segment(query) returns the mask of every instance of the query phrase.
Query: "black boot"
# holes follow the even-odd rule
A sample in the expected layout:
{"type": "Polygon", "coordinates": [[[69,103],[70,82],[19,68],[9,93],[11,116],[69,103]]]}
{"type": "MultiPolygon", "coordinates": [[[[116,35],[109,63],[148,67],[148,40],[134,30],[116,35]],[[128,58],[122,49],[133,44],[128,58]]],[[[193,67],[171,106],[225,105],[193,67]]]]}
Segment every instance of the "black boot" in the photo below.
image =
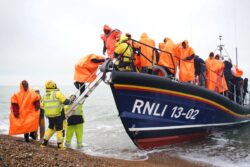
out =
{"type": "Polygon", "coordinates": [[[26,143],[30,142],[29,137],[29,133],[25,133],[27,134],[24,134],[25,142],[28,142],[26,143]]]}

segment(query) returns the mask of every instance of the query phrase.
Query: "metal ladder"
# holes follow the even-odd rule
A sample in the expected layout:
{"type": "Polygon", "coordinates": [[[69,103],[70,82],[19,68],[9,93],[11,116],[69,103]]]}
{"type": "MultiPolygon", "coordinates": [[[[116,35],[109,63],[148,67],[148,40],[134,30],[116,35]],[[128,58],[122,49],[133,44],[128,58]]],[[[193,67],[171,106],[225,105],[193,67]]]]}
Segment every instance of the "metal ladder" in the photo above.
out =
{"type": "MultiPolygon", "coordinates": [[[[82,94],[78,97],[77,98],[70,106],[66,113],[66,118],[68,118],[79,105],[82,104],[101,82],[105,79],[106,73],[108,71],[112,70],[113,68],[108,67],[110,66],[111,60],[106,60],[99,69],[96,75],[96,79],[94,81],[87,85],[87,86],[82,94]]],[[[114,62],[116,61],[116,60],[111,61],[114,62]]]]}

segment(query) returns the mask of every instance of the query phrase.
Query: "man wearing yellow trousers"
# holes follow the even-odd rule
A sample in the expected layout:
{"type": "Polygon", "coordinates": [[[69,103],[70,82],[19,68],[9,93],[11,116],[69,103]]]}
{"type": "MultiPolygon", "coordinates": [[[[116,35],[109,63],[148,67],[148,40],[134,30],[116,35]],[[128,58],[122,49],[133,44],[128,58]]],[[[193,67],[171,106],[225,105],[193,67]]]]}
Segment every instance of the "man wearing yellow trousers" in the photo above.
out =
{"type": "MultiPolygon", "coordinates": [[[[77,149],[81,149],[83,147],[82,143],[83,137],[83,126],[84,120],[82,107],[84,106],[82,104],[78,104],[80,105],[74,110],[72,114],[67,120],[68,125],[66,131],[66,141],[65,145],[66,147],[70,147],[71,145],[71,141],[74,133],[75,133],[77,141],[77,149]]],[[[73,94],[71,94],[69,98],[70,98],[71,101],[74,101],[76,98],[77,97],[73,94]]],[[[65,110],[67,111],[67,108],[70,106],[65,106],[65,110]]]]}

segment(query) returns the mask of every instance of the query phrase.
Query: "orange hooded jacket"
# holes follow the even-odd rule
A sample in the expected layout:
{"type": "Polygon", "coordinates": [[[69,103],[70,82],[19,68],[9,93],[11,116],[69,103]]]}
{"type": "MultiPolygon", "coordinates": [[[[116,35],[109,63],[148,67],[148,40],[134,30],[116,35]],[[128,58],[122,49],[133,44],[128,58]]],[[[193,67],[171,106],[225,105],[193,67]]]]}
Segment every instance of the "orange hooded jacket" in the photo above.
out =
{"type": "Polygon", "coordinates": [[[160,55],[158,63],[158,65],[163,66],[169,68],[170,71],[174,74],[175,74],[177,65],[177,59],[174,55],[174,49],[175,45],[173,41],[169,38],[166,38],[164,39],[165,43],[159,43],[159,49],[163,51],[165,51],[165,52],[161,52],[160,50],[159,56],[160,55]],[[172,55],[172,59],[170,54],[169,54],[170,52],[172,55]],[[166,51],[167,52],[168,52],[167,54],[166,51]]]}
{"type": "Polygon", "coordinates": [[[207,67],[206,74],[206,88],[213,91],[216,91],[217,77],[216,69],[215,64],[215,60],[216,59],[212,58],[213,59],[209,58],[205,61],[206,63],[206,69],[207,67]]]}
{"type": "Polygon", "coordinates": [[[106,30],[110,31],[110,33],[106,35],[107,34],[103,34],[102,33],[101,38],[105,43],[107,53],[109,57],[109,58],[113,59],[114,49],[115,51],[115,45],[117,41],[122,33],[120,30],[116,29],[112,30],[108,25],[104,25],[104,30],[106,30]]]}
{"type": "Polygon", "coordinates": [[[18,105],[19,109],[19,116],[17,119],[14,115],[12,106],[10,109],[11,111],[9,115],[10,126],[9,129],[9,135],[23,134],[35,131],[37,131],[39,122],[40,110],[36,111],[35,112],[35,107],[34,102],[39,101],[40,99],[39,95],[34,92],[29,90],[25,91],[21,82],[20,87],[20,91],[14,94],[11,98],[11,103],[14,103],[18,105]]]}
{"type": "Polygon", "coordinates": [[[80,59],[75,66],[74,77],[74,81],[77,81],[82,83],[87,82],[91,82],[95,80],[96,76],[96,74],[95,74],[98,67],[98,66],[102,64],[102,62],[96,63],[95,63],[90,60],[94,59],[103,60],[104,58],[103,56],[99,56],[94,54],[90,54],[80,59]]]}
{"type": "Polygon", "coordinates": [[[216,67],[214,67],[216,71],[217,75],[217,87],[216,91],[219,93],[220,93],[224,92],[228,90],[228,87],[226,82],[225,77],[223,74],[225,66],[223,62],[219,60],[215,60],[215,64],[214,66],[216,67]]]}
{"type": "MultiPolygon", "coordinates": [[[[140,57],[140,63],[141,67],[145,67],[152,66],[152,62],[149,62],[153,60],[153,49],[144,45],[142,45],[145,44],[151,46],[151,47],[155,47],[155,41],[151,39],[149,39],[147,34],[146,33],[142,33],[141,37],[139,42],[144,43],[142,44],[138,44],[136,47],[141,49],[140,51],[142,55],[138,56],[140,57]],[[146,57],[150,60],[148,60],[144,57],[146,57]]],[[[154,61],[156,64],[156,56],[154,53],[154,61]]]]}
{"type": "Polygon", "coordinates": [[[186,40],[184,41],[186,45],[186,49],[184,49],[181,45],[177,48],[176,53],[176,57],[179,58],[180,62],[179,79],[180,81],[185,82],[194,81],[195,79],[194,59],[194,58],[190,60],[185,60],[185,58],[186,58],[194,54],[195,54],[193,49],[190,46],[189,48],[189,44],[187,40],[186,40]]]}

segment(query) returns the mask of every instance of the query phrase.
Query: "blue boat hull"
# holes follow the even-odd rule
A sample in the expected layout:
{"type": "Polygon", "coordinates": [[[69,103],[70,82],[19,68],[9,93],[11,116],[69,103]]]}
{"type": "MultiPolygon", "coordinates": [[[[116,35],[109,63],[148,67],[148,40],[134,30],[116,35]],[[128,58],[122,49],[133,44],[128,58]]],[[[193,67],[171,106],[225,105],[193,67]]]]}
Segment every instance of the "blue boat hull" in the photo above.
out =
{"type": "Polygon", "coordinates": [[[123,124],[129,136],[138,147],[142,149],[146,149],[190,140],[199,139],[210,133],[213,129],[239,125],[250,121],[249,109],[243,107],[229,100],[225,97],[216,93],[208,91],[207,89],[185,83],[180,83],[169,80],[166,78],[150,75],[138,73],[112,72],[111,76],[112,80],[111,87],[118,111],[123,124]]]}

